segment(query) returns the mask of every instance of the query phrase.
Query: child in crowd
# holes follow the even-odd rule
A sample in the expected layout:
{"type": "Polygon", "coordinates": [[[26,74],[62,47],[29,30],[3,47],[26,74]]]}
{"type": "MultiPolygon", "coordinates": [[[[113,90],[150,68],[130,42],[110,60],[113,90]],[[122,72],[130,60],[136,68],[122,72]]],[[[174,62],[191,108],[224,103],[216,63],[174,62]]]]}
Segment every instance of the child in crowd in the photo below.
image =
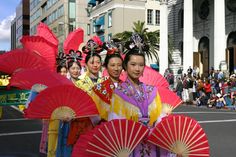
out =
{"type": "Polygon", "coordinates": [[[226,104],[224,99],[222,95],[219,93],[216,94],[217,98],[216,103],[216,108],[219,109],[223,108],[226,104]]]}

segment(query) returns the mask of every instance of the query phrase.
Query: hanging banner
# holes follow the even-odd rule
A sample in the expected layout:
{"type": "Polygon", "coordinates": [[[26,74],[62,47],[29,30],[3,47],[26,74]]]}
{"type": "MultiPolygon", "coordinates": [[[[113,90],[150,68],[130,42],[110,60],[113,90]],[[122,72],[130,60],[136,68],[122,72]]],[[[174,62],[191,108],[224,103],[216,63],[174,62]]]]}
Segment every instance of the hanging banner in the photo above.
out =
{"type": "Polygon", "coordinates": [[[0,90],[0,106],[4,106],[19,105],[25,105],[25,104],[27,101],[28,97],[30,93],[30,90],[21,90],[14,89],[10,90],[0,90]]]}

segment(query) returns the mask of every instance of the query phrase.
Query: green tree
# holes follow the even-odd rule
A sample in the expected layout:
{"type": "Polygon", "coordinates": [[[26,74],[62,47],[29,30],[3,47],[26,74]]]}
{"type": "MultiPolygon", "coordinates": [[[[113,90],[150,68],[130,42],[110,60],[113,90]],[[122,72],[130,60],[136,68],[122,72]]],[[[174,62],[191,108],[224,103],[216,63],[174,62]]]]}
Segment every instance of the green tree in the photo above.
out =
{"type": "MultiPolygon", "coordinates": [[[[133,31],[126,31],[119,33],[115,34],[113,37],[114,40],[118,40],[123,44],[129,40],[133,32],[140,34],[143,38],[144,42],[149,46],[149,50],[147,53],[147,57],[151,59],[153,59],[154,56],[157,61],[158,64],[159,62],[159,56],[158,56],[160,36],[160,32],[158,31],[149,32],[147,27],[146,29],[145,26],[145,22],[138,21],[133,23],[134,24],[133,31]]],[[[172,51],[172,42],[169,36],[169,42],[168,40],[169,48],[169,62],[171,62],[173,61],[171,57],[172,51]]],[[[125,49],[124,52],[126,51],[125,49]]]]}

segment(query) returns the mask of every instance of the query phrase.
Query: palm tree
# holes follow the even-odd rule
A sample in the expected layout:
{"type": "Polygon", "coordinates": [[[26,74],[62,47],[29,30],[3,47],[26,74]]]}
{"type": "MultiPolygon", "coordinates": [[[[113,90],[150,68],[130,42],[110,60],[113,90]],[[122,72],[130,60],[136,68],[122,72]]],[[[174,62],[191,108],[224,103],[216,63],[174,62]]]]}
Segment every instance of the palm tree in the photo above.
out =
{"type": "MultiPolygon", "coordinates": [[[[139,35],[143,37],[144,42],[149,46],[149,51],[146,53],[148,58],[153,59],[153,55],[157,61],[158,64],[159,62],[159,58],[158,54],[159,46],[159,41],[160,35],[159,31],[148,32],[148,28],[145,28],[145,22],[138,21],[133,23],[134,24],[133,31],[123,31],[125,32],[115,34],[113,37],[114,40],[118,40],[122,43],[124,44],[125,43],[129,40],[132,35],[133,32],[140,34],[139,35]]],[[[171,55],[172,51],[169,51],[169,61],[171,62],[172,60],[171,55]]],[[[171,41],[169,37],[169,45],[170,47],[172,42],[171,41]]],[[[171,46],[168,50],[172,50],[171,46]]],[[[125,49],[124,51],[126,51],[125,49]]]]}

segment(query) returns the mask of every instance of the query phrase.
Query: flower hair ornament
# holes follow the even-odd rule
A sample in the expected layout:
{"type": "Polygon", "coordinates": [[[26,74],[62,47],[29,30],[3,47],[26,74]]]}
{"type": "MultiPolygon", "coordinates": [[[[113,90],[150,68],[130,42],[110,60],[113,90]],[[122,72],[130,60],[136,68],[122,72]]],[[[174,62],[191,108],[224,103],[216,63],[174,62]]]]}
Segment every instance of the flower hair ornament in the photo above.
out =
{"type": "Polygon", "coordinates": [[[66,56],[68,62],[72,60],[75,62],[77,61],[81,61],[82,59],[82,52],[78,50],[76,51],[75,51],[71,49],[69,52],[70,53],[66,55],[66,56]]]}
{"type": "Polygon", "coordinates": [[[103,48],[107,51],[107,55],[118,54],[120,54],[121,50],[119,46],[120,45],[118,45],[112,40],[109,42],[104,42],[103,44],[103,48]]]}
{"type": "Polygon", "coordinates": [[[59,52],[56,58],[56,62],[58,66],[60,65],[63,66],[61,65],[66,65],[67,58],[65,53],[61,52],[59,52]]]}
{"type": "Polygon", "coordinates": [[[83,53],[88,54],[99,53],[103,50],[102,46],[103,44],[99,37],[98,36],[94,36],[92,39],[88,40],[87,44],[82,48],[83,53]]]}
{"type": "Polygon", "coordinates": [[[143,37],[142,37],[137,33],[133,33],[130,39],[130,40],[125,43],[125,47],[128,51],[128,52],[132,50],[136,50],[140,53],[144,53],[148,51],[149,50],[149,46],[145,43],[143,37]]]}

